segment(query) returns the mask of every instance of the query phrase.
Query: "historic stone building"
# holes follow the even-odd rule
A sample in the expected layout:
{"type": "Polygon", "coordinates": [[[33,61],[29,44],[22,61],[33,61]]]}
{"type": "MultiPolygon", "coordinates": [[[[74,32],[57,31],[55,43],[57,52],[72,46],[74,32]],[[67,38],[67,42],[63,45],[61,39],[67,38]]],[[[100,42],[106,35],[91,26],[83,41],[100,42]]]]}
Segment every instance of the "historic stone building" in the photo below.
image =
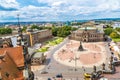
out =
{"type": "Polygon", "coordinates": [[[31,65],[39,65],[44,64],[44,63],[46,60],[46,55],[45,57],[44,53],[38,52],[31,55],[31,65]]]}
{"type": "Polygon", "coordinates": [[[15,47],[10,47],[10,46],[9,42],[5,41],[3,43],[3,48],[0,48],[0,72],[1,76],[0,74],[0,80],[24,80],[25,78],[25,76],[23,74],[24,68],[25,64],[24,66],[24,61],[23,50],[21,46],[15,47]]]}
{"type": "MultiPolygon", "coordinates": [[[[32,46],[36,44],[36,43],[40,43],[45,41],[51,38],[52,38],[52,31],[48,29],[43,30],[37,31],[32,32],[34,31],[25,33],[22,35],[25,40],[26,38],[27,44],[27,46],[32,46]]],[[[9,41],[11,45],[15,46],[18,44],[16,43],[17,41],[16,42],[18,35],[13,35],[15,36],[9,36],[1,37],[0,40],[0,49],[2,46],[2,42],[5,40],[9,41]]]]}
{"type": "Polygon", "coordinates": [[[81,28],[80,28],[76,31],[72,32],[70,36],[68,37],[71,39],[80,41],[85,42],[91,42],[104,41],[104,32],[97,29],[98,28],[92,27],[83,27],[81,28]]]}
{"type": "Polygon", "coordinates": [[[52,31],[48,29],[44,29],[46,30],[42,30],[33,32],[28,32],[28,33],[30,36],[30,45],[32,46],[36,44],[37,43],[39,43],[44,42],[44,41],[49,39],[52,38],[52,31]]]}
{"type": "Polygon", "coordinates": [[[16,47],[12,47],[11,42],[10,43],[8,38],[8,41],[6,38],[2,43],[2,48],[0,48],[0,80],[32,80],[34,79],[34,75],[32,71],[31,70],[31,64],[30,66],[31,62],[30,64],[31,61],[29,56],[30,56],[28,53],[27,46],[24,39],[24,46],[20,45],[21,41],[19,40],[21,39],[18,35],[17,41],[17,45],[16,47]]]}

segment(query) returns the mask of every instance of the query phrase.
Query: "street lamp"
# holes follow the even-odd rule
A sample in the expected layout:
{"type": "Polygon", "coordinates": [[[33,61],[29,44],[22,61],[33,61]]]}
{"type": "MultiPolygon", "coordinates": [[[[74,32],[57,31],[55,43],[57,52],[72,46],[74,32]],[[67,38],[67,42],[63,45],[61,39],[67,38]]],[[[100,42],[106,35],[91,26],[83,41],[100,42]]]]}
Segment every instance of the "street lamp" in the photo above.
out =
{"type": "Polygon", "coordinates": [[[76,59],[77,61],[76,54],[75,52],[75,71],[77,71],[76,66],[77,66],[77,62],[76,59]]]}
{"type": "Polygon", "coordinates": [[[75,54],[75,58],[74,56],[75,64],[75,71],[77,71],[77,61],[79,58],[78,59],[76,52],[75,54]]]}

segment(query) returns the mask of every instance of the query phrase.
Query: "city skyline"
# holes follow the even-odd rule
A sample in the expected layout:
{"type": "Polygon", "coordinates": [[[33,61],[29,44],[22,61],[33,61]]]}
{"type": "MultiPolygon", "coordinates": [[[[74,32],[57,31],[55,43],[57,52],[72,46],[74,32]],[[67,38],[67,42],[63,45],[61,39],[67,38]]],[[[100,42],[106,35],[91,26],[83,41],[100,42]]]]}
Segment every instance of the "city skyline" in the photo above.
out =
{"type": "Polygon", "coordinates": [[[57,0],[31,0],[33,1],[27,0],[1,0],[0,3],[0,13],[1,11],[0,18],[0,22],[7,22],[17,21],[17,14],[20,14],[20,21],[60,21],[77,20],[84,20],[106,18],[119,18],[120,14],[120,0],[99,0],[101,1],[95,0],[74,0],[76,1],[70,0],[63,0],[65,1],[57,0]]]}

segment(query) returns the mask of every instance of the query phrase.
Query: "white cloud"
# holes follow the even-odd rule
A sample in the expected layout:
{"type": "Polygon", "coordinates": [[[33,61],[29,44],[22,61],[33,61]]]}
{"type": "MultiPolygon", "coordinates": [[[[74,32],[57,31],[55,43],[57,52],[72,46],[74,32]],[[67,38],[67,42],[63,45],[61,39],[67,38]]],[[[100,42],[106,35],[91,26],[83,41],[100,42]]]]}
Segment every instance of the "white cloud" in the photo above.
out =
{"type": "Polygon", "coordinates": [[[47,20],[56,19],[56,15],[54,14],[57,14],[53,11],[54,10],[49,7],[38,7],[31,5],[27,6],[26,6],[22,8],[21,8],[17,11],[10,11],[12,12],[9,11],[5,12],[7,11],[2,11],[1,10],[2,14],[0,14],[0,18],[11,17],[16,18],[16,20],[13,21],[16,21],[17,20],[17,14],[20,14],[20,21],[43,21],[47,20]]]}
{"type": "MultiPolygon", "coordinates": [[[[40,4],[41,3],[45,3],[49,5],[54,12],[55,13],[56,11],[56,17],[60,16],[69,17],[73,18],[77,16],[77,17],[81,18],[86,16],[86,18],[89,17],[89,16],[94,18],[95,17],[103,16],[110,17],[113,15],[113,11],[115,11],[120,10],[120,0],[38,0],[40,4]]],[[[114,17],[118,17],[116,13],[116,16],[114,13],[114,17]]]]}
{"type": "Polygon", "coordinates": [[[68,12],[69,10],[73,10],[77,12],[80,11],[79,13],[90,13],[98,11],[113,10],[115,10],[120,8],[120,0],[37,0],[41,3],[46,3],[52,7],[50,8],[55,8],[56,7],[59,11],[62,10],[67,10],[63,8],[67,8],[68,12]],[[64,6],[65,5],[67,6],[64,6]],[[61,9],[62,8],[64,9],[61,9]]]}
{"type": "Polygon", "coordinates": [[[15,0],[0,0],[0,4],[2,7],[9,8],[18,8],[19,6],[18,2],[15,0]]]}
{"type": "MultiPolygon", "coordinates": [[[[0,5],[4,6],[5,7],[11,7],[9,8],[17,7],[18,9],[18,11],[7,12],[3,11],[0,15],[0,18],[5,17],[17,17],[15,16],[19,13],[20,14],[20,18],[22,18],[22,20],[28,20],[26,21],[31,20],[64,20],[68,18],[69,21],[70,17],[72,19],[76,19],[74,18],[80,19],[84,17],[99,17],[100,15],[104,15],[104,18],[106,14],[107,17],[114,15],[115,16],[119,15],[117,13],[116,15],[111,12],[114,11],[120,10],[120,0],[38,0],[39,4],[44,3],[48,5],[40,6],[36,5],[38,6],[33,5],[25,6],[25,4],[20,8],[19,7],[19,3],[14,0],[0,0],[0,5]],[[110,15],[107,15],[108,14],[110,15]]],[[[26,3],[28,2],[24,2],[26,3]]]]}

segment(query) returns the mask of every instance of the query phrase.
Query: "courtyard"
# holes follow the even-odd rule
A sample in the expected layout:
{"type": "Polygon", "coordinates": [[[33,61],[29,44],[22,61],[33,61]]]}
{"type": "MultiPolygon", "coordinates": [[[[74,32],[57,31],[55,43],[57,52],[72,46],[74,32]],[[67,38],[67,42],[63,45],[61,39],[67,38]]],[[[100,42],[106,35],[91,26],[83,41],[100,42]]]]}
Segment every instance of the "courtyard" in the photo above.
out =
{"type": "MultiPolygon", "coordinates": [[[[58,74],[62,74],[64,79],[67,80],[71,79],[74,80],[78,79],[79,80],[83,80],[84,78],[83,74],[86,73],[92,73],[93,71],[93,66],[96,66],[98,71],[102,69],[102,64],[104,63],[106,64],[106,68],[109,68],[109,64],[111,53],[110,48],[109,50],[108,42],[88,42],[90,43],[85,42],[81,42],[84,50],[83,51],[79,51],[78,49],[80,45],[80,41],[78,41],[66,39],[62,43],[58,45],[53,48],[49,48],[51,49],[47,52],[47,61],[48,59],[46,66],[45,64],[43,68],[39,67],[36,71],[34,68],[35,77],[38,78],[43,78],[43,80],[47,80],[47,78],[56,78],[54,77],[58,74]],[[41,72],[48,72],[45,74],[41,74],[41,72]]],[[[112,80],[120,78],[118,75],[119,73],[119,67],[116,67],[117,73],[113,74],[103,75],[105,77],[110,78],[108,79],[112,80]],[[115,76],[117,77],[114,77],[115,76]]]]}
{"type": "Polygon", "coordinates": [[[106,62],[107,56],[106,58],[107,54],[106,47],[107,47],[107,43],[103,42],[94,42],[86,43],[82,43],[82,45],[84,49],[84,51],[79,51],[78,48],[80,44],[80,42],[79,41],[71,40],[70,41],[58,50],[57,50],[53,56],[54,56],[54,59],[60,63],[65,65],[74,67],[74,66],[79,68],[84,66],[85,67],[93,67],[94,65],[97,66],[101,66],[101,64],[106,62]]]}

